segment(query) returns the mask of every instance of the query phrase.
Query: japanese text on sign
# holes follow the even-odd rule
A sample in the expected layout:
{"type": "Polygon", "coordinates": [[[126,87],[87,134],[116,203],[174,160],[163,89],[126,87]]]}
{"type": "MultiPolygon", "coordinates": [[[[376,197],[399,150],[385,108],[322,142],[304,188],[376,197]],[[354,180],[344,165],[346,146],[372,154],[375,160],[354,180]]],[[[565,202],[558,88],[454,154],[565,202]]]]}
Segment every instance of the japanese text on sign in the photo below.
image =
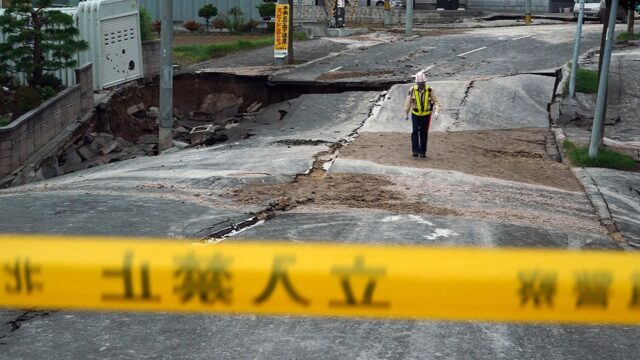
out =
{"type": "Polygon", "coordinates": [[[290,10],[288,4],[276,4],[275,28],[274,41],[274,57],[283,57],[287,56],[288,50],[288,46],[290,33],[289,24],[290,10]]]}

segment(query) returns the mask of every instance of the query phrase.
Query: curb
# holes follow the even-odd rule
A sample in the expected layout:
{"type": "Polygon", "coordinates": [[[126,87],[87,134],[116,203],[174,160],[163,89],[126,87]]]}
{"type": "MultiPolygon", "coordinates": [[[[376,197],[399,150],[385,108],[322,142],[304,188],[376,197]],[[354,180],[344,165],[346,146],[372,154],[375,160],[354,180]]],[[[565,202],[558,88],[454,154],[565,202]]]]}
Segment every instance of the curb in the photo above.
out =
{"type": "Polygon", "coordinates": [[[618,228],[616,223],[611,214],[607,203],[599,188],[591,176],[586,168],[581,168],[573,167],[567,159],[561,142],[567,138],[562,128],[552,128],[553,133],[558,147],[558,152],[562,163],[567,165],[584,190],[587,197],[595,210],[598,220],[607,231],[609,236],[619,245],[626,250],[636,250],[630,246],[618,228]]]}

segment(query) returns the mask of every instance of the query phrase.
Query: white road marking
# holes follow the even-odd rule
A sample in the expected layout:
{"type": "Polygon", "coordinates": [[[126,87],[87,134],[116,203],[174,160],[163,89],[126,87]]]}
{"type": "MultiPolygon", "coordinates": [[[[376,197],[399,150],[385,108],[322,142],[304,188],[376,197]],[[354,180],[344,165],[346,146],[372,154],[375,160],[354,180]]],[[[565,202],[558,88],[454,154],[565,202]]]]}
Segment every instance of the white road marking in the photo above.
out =
{"type": "Polygon", "coordinates": [[[421,71],[426,72],[432,69],[437,65],[435,64],[430,66],[429,66],[423,69],[423,70],[421,71]]]}
{"type": "Polygon", "coordinates": [[[487,48],[486,46],[484,47],[483,47],[466,52],[461,54],[457,55],[459,57],[473,53],[487,48]]]}
{"type": "Polygon", "coordinates": [[[329,72],[333,72],[338,70],[342,68],[344,66],[340,66],[338,67],[337,67],[333,69],[328,71],[329,72]]]}
{"type": "Polygon", "coordinates": [[[513,41],[522,39],[531,37],[533,35],[529,34],[531,35],[528,35],[512,39],[513,41]]]}

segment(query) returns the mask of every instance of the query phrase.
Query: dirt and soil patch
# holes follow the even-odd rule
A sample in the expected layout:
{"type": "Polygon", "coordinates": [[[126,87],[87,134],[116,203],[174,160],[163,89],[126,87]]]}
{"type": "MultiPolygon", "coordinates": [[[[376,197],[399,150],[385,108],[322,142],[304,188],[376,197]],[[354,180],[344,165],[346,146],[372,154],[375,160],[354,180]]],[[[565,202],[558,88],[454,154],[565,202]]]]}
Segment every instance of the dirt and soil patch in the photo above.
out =
{"type": "Polygon", "coordinates": [[[270,201],[286,204],[279,207],[279,210],[287,210],[298,205],[309,205],[336,208],[352,208],[385,210],[400,213],[413,213],[430,214],[443,216],[450,215],[456,215],[456,211],[445,207],[435,206],[422,202],[411,202],[400,192],[389,189],[396,184],[385,176],[362,174],[325,174],[320,170],[314,170],[310,175],[300,176],[292,183],[287,183],[272,185],[253,185],[234,190],[229,197],[241,203],[256,204],[263,204],[270,201]]]}
{"type": "Polygon", "coordinates": [[[571,191],[581,191],[581,187],[571,172],[565,165],[553,160],[549,153],[549,148],[555,149],[555,143],[551,132],[546,129],[518,129],[514,130],[468,131],[444,133],[431,133],[429,137],[427,159],[416,159],[411,156],[410,134],[398,133],[363,133],[348,147],[341,151],[341,157],[365,160],[387,165],[453,170],[470,174],[526,183],[543,185],[571,191]]]}

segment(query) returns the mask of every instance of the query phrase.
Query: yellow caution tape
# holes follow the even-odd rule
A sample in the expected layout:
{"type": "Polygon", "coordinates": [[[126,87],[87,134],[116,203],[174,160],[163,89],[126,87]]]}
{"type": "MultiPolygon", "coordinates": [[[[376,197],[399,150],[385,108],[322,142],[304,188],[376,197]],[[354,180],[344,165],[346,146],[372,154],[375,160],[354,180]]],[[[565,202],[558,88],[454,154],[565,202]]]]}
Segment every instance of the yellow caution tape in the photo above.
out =
{"type": "Polygon", "coordinates": [[[215,245],[191,244],[151,240],[0,235],[0,306],[105,310],[162,311],[275,314],[503,321],[640,324],[640,254],[620,252],[533,250],[512,250],[311,244],[295,245],[279,243],[224,243],[215,245]]]}

